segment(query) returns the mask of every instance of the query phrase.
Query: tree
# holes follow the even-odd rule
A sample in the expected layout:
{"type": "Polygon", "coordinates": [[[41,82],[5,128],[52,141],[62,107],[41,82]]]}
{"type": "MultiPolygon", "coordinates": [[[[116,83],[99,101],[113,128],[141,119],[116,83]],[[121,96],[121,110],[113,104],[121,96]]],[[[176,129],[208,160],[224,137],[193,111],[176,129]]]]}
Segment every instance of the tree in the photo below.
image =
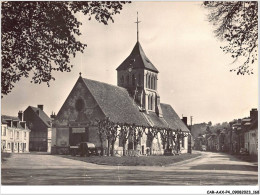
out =
{"type": "Polygon", "coordinates": [[[153,141],[155,137],[156,137],[159,132],[157,128],[146,128],[148,129],[147,133],[144,131],[147,136],[147,140],[149,141],[150,145],[150,155],[154,154],[152,153],[153,151],[153,141]]]}
{"type": "Polygon", "coordinates": [[[123,156],[126,156],[126,144],[128,140],[130,133],[129,134],[130,130],[131,127],[130,126],[126,124],[122,124],[121,126],[120,124],[120,131],[119,136],[122,141],[123,147],[123,156]]]}
{"type": "Polygon", "coordinates": [[[71,56],[75,56],[78,51],[83,52],[87,45],[75,39],[81,35],[79,28],[81,24],[77,19],[74,14],[80,11],[87,16],[90,21],[92,15],[97,21],[107,25],[109,21],[114,21],[113,16],[120,13],[124,4],[130,2],[103,1],[99,1],[87,2],[89,1],[72,2],[64,1],[60,2],[54,1],[50,2],[32,1],[6,1],[2,3],[2,21],[1,25],[2,35],[2,67],[1,76],[2,96],[10,93],[13,88],[15,83],[19,81],[22,77],[29,77],[32,72],[31,82],[39,84],[44,81],[49,86],[50,81],[55,79],[53,76],[53,71],[65,71],[70,72],[73,65],[69,64],[71,56]]]}
{"type": "Polygon", "coordinates": [[[169,135],[169,131],[165,129],[161,129],[163,130],[160,130],[160,135],[163,147],[163,149],[166,149],[166,145],[168,150],[169,148],[169,142],[168,144],[169,140],[169,137],[168,139],[169,135]]]}
{"type": "Polygon", "coordinates": [[[104,153],[104,148],[103,143],[106,139],[107,137],[106,132],[107,134],[106,125],[106,120],[96,120],[98,129],[98,133],[97,131],[100,140],[101,148],[101,154],[103,157],[104,153]]]}
{"type": "Polygon", "coordinates": [[[239,58],[243,58],[243,64],[234,69],[229,70],[234,71],[238,74],[253,74],[253,68],[251,68],[251,64],[252,64],[258,59],[257,55],[258,51],[258,1],[207,1],[203,3],[204,7],[209,10],[208,19],[211,22],[216,26],[215,33],[216,37],[223,41],[227,41],[227,45],[220,48],[224,51],[223,52],[231,54],[231,57],[235,59],[234,62],[239,58]]]}

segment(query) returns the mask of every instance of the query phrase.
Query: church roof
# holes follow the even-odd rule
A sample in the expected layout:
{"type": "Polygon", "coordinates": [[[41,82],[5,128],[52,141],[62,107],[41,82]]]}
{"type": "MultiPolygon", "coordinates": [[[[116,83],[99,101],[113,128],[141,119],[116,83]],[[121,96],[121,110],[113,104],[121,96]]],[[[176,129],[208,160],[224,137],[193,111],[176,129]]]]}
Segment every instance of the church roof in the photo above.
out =
{"type": "Polygon", "coordinates": [[[166,104],[161,103],[161,107],[163,114],[163,116],[166,121],[169,125],[171,129],[181,129],[182,131],[189,132],[189,129],[187,127],[179,117],[175,111],[171,106],[172,105],[166,104]]]}
{"type": "Polygon", "coordinates": [[[133,69],[137,69],[142,68],[147,69],[153,71],[157,73],[159,72],[149,59],[148,59],[143,50],[138,40],[137,42],[133,49],[131,53],[120,65],[116,70],[126,70],[130,65],[131,64],[133,68],[133,69]]]}
{"type": "Polygon", "coordinates": [[[147,126],[148,124],[144,117],[140,113],[138,107],[134,105],[133,99],[130,97],[126,89],[121,87],[116,86],[88,79],[83,78],[83,80],[89,90],[101,109],[107,118],[108,116],[110,120],[114,122],[134,124],[147,126]]]}
{"type": "Polygon", "coordinates": [[[149,112],[149,114],[143,113],[145,112],[140,112],[138,107],[133,100],[129,95],[128,91],[124,88],[104,83],[84,78],[82,78],[86,86],[87,87],[99,106],[106,117],[109,117],[110,120],[114,122],[133,124],[147,126],[152,126],[164,128],[170,128],[175,130],[180,129],[185,132],[189,132],[188,128],[185,125],[171,106],[167,104],[161,104],[163,114],[163,118],[157,116],[157,114],[153,112],[149,112]]]}

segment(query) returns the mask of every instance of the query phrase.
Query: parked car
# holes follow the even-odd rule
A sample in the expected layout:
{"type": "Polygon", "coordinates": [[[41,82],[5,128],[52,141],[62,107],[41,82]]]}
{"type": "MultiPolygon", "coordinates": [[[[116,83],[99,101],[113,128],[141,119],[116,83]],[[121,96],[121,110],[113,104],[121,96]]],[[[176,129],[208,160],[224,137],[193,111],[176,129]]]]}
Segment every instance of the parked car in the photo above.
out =
{"type": "Polygon", "coordinates": [[[243,155],[248,155],[249,154],[246,148],[241,148],[240,150],[240,154],[243,155]]]}
{"type": "Polygon", "coordinates": [[[201,151],[206,151],[206,145],[202,145],[201,147],[201,151]]]}
{"type": "Polygon", "coordinates": [[[80,143],[75,146],[70,146],[70,153],[73,157],[74,156],[78,155],[83,156],[98,155],[98,150],[93,143],[87,142],[82,142],[80,143]]]}

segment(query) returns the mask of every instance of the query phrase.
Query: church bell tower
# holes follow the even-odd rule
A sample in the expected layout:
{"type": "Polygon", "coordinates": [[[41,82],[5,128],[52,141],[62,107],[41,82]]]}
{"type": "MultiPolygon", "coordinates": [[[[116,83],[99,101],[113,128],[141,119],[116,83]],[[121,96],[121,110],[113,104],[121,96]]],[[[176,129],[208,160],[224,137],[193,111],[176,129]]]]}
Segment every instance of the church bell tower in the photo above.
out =
{"type": "Polygon", "coordinates": [[[127,89],[134,102],[139,106],[140,111],[145,111],[148,115],[150,111],[151,112],[155,112],[159,117],[162,117],[162,112],[160,104],[160,97],[158,93],[157,88],[158,74],[159,72],[149,59],[148,59],[143,50],[139,41],[139,32],[138,25],[140,22],[138,19],[138,11],[137,14],[137,21],[135,22],[137,25],[137,41],[132,51],[128,57],[121,63],[117,69],[117,86],[123,87],[127,89]]]}

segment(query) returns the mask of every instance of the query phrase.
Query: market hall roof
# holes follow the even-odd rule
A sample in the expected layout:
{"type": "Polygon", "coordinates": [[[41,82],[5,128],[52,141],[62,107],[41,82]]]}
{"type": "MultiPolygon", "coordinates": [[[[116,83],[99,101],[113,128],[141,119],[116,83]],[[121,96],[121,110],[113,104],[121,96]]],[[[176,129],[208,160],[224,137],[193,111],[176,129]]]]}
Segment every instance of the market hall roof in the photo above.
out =
{"type": "Polygon", "coordinates": [[[147,113],[140,111],[137,105],[129,95],[128,91],[124,88],[92,80],[80,77],[84,82],[91,94],[94,98],[104,114],[107,117],[113,122],[124,123],[147,126],[152,126],[162,128],[169,128],[175,130],[180,129],[185,132],[189,132],[189,130],[179,117],[172,107],[167,104],[161,104],[163,115],[163,117],[158,117],[156,113],[152,112],[147,113]]]}
{"type": "Polygon", "coordinates": [[[148,124],[145,119],[140,113],[138,107],[134,105],[133,99],[130,97],[128,91],[124,88],[92,80],[83,78],[83,80],[85,84],[101,109],[106,117],[110,117],[108,118],[113,122],[133,124],[140,125],[148,126],[148,124]]]}
{"type": "Polygon", "coordinates": [[[132,68],[135,69],[143,68],[146,69],[153,71],[157,73],[159,72],[149,59],[148,59],[143,50],[138,40],[134,47],[131,53],[119,66],[116,70],[127,70],[131,64],[132,66],[132,68]]]}

